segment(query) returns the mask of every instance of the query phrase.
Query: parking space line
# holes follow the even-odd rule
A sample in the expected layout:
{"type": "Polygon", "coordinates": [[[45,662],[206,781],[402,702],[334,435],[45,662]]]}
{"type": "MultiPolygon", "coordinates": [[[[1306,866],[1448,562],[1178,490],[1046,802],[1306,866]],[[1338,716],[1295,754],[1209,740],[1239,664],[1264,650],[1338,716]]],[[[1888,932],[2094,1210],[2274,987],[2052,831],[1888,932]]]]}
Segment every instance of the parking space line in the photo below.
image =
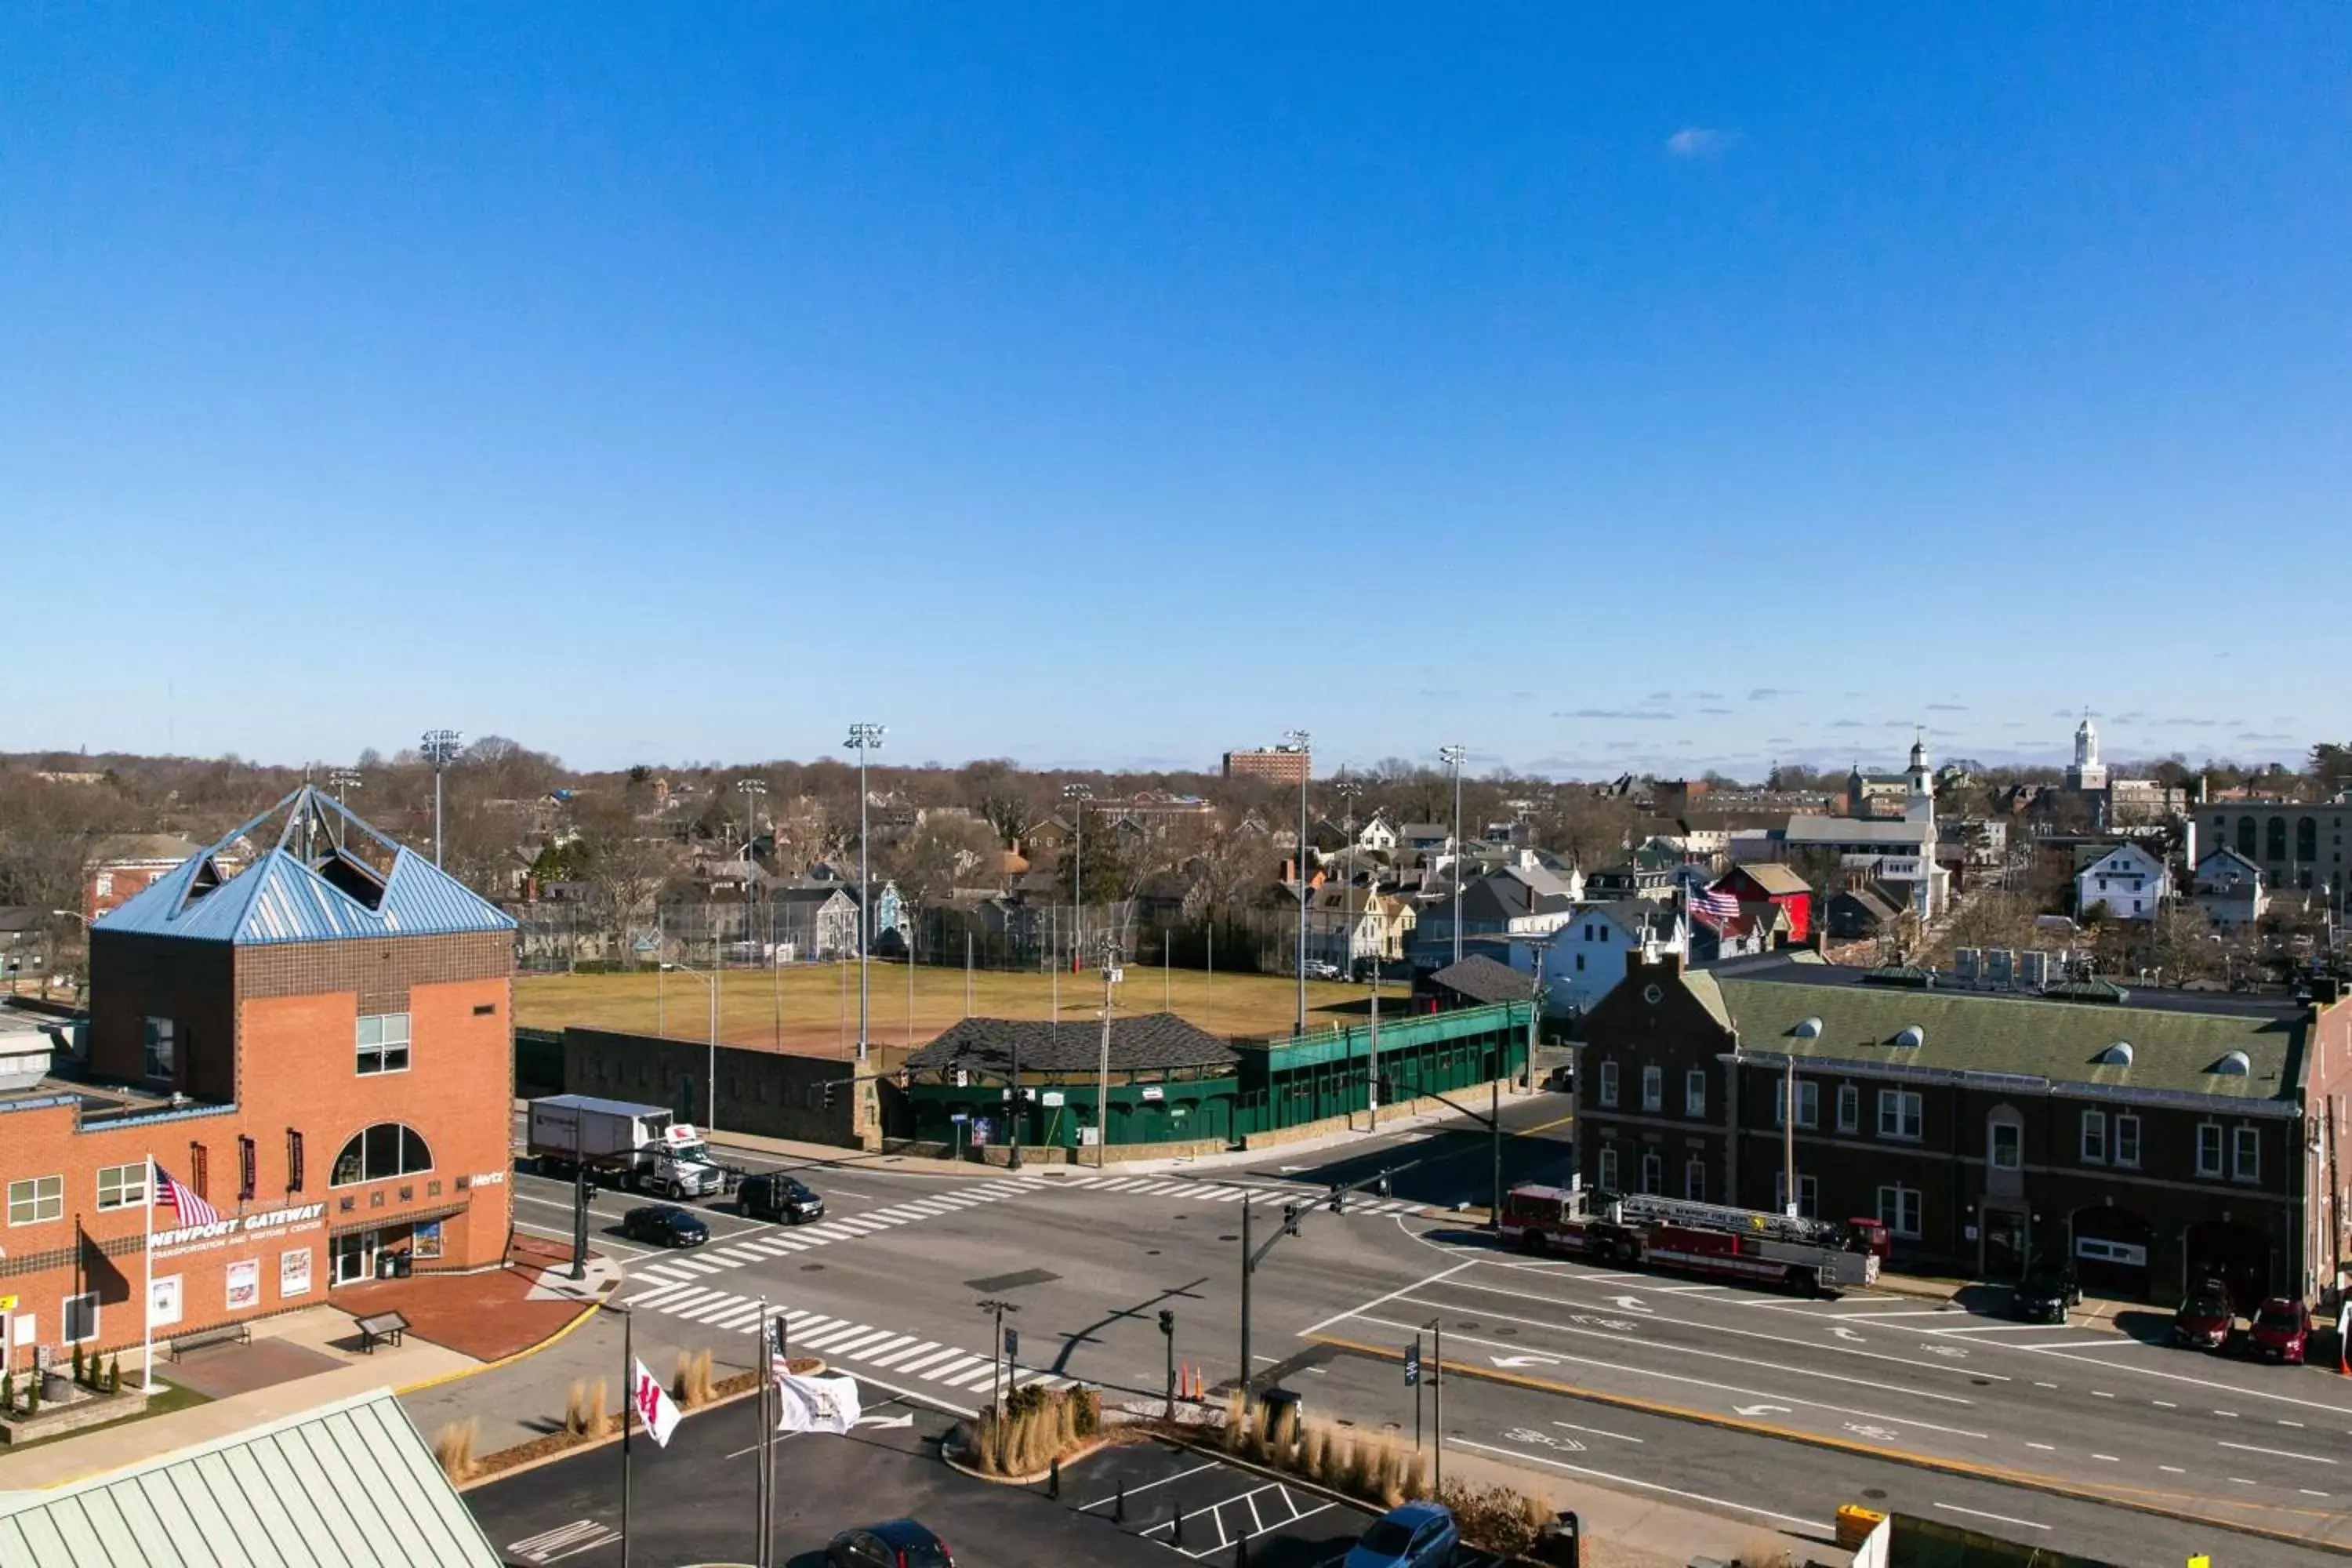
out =
{"type": "MultiPolygon", "coordinates": [[[[1221,1461],[1211,1460],[1179,1472],[1132,1487],[1123,1489],[1123,1495],[1131,1497],[1139,1493],[1180,1479],[1206,1471],[1222,1468],[1221,1461]]],[[[1114,1501],[1118,1494],[1113,1494],[1083,1505],[1076,1511],[1084,1512],[1114,1501]]]]}

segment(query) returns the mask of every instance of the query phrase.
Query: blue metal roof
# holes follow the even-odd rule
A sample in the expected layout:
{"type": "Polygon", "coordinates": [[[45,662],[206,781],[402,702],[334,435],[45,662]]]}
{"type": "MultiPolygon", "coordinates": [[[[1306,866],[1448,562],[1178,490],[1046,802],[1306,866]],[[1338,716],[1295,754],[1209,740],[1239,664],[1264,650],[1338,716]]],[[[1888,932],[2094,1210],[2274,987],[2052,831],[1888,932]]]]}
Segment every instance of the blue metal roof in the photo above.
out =
{"type": "Polygon", "coordinates": [[[509,931],[516,921],[426,859],[384,837],[331,798],[306,785],[93,922],[93,929],[247,945],[509,931]],[[286,820],[268,847],[232,874],[224,864],[235,845],[283,811],[286,820]],[[373,841],[374,859],[347,849],[354,826],[373,841]],[[329,878],[329,872],[373,899],[356,895],[329,878]],[[377,867],[388,853],[388,874],[377,867]]]}

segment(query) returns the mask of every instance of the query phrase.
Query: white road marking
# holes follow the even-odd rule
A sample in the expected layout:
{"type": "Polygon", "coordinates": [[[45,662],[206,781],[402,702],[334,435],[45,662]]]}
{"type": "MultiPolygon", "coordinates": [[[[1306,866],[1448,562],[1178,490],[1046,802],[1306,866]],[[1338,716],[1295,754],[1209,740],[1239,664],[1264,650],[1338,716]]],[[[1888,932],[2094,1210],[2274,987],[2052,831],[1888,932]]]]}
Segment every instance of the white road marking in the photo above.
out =
{"type": "Polygon", "coordinates": [[[1454,1440],[1457,1446],[1524,1460],[1529,1460],[1594,1479],[1700,1502],[1708,1503],[1793,1524],[1814,1533],[1834,1533],[1831,1526],[1759,1507],[1730,1501],[1717,1495],[1685,1491],[1652,1481],[1575,1465],[1522,1449],[1510,1449],[1458,1437],[1454,1440]]]}
{"type": "Polygon", "coordinates": [[[2029,1441],[2026,1445],[2029,1448],[2040,1451],[2052,1452],[2055,1451],[2053,1445],[2040,1442],[2029,1441]]]}
{"type": "Polygon", "coordinates": [[[1938,1501],[1932,1505],[1937,1510],[1996,1521],[2010,1525],[2042,1531],[2051,1529],[2048,1525],[2012,1517],[1967,1508],[1938,1501]]]}
{"type": "Polygon", "coordinates": [[[1564,1421],[1555,1420],[1553,1425],[1570,1430],[1640,1445],[1646,1441],[1638,1437],[1580,1426],[1564,1421]]]}
{"type": "Polygon", "coordinates": [[[902,1361],[912,1363],[926,1352],[939,1348],[936,1342],[921,1342],[898,1350],[870,1357],[873,1365],[888,1369],[902,1361]]]}
{"type": "Polygon", "coordinates": [[[2229,1449],[2255,1453],[2272,1457],[2280,1457],[2332,1466],[2337,1463],[2336,1459],[2290,1451],[2221,1440],[2217,1446],[2229,1449]]]}
{"type": "Polygon", "coordinates": [[[1449,1278],[1475,1266],[1477,1260],[1470,1259],[1382,1295],[1354,1308],[1344,1310],[1300,1331],[1297,1337],[1307,1337],[1333,1323],[1340,1321],[1426,1286],[1449,1278]]]}

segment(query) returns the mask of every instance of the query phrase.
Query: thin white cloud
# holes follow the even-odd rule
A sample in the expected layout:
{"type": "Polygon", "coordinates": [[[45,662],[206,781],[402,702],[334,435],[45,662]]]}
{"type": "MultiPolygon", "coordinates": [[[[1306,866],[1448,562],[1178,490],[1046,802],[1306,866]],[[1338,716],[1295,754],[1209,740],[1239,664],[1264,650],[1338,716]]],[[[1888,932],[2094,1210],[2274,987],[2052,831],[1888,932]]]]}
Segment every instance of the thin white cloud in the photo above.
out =
{"type": "Polygon", "coordinates": [[[1666,139],[1665,149],[1671,156],[1683,159],[1703,159],[1719,156],[1729,147],[1733,139],[1731,133],[1719,130],[1690,125],[1677,131],[1666,139]]]}

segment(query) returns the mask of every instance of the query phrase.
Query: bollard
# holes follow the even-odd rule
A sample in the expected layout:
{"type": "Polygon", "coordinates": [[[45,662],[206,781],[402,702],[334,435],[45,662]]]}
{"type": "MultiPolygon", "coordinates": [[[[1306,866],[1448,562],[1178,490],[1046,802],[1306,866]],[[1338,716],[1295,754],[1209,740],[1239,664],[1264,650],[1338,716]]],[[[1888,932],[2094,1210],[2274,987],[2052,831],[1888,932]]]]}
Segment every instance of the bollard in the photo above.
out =
{"type": "Polygon", "coordinates": [[[1174,1546],[1181,1549],[1184,1542],[1184,1514],[1180,1501],[1176,1506],[1172,1520],[1171,1542],[1174,1546]]]}
{"type": "Polygon", "coordinates": [[[1235,1547],[1234,1568],[1246,1568],[1249,1561],[1249,1537],[1244,1534],[1237,1540],[1235,1547]]]}
{"type": "Polygon", "coordinates": [[[1048,1479],[1047,1495],[1050,1500],[1058,1500],[1061,1495],[1061,1461],[1057,1456],[1051,1460],[1048,1479]]]}
{"type": "Polygon", "coordinates": [[[1113,1519],[1116,1523],[1124,1524],[1126,1521],[1126,1502],[1124,1483],[1122,1479],[1118,1485],[1115,1495],[1113,1519]]]}

